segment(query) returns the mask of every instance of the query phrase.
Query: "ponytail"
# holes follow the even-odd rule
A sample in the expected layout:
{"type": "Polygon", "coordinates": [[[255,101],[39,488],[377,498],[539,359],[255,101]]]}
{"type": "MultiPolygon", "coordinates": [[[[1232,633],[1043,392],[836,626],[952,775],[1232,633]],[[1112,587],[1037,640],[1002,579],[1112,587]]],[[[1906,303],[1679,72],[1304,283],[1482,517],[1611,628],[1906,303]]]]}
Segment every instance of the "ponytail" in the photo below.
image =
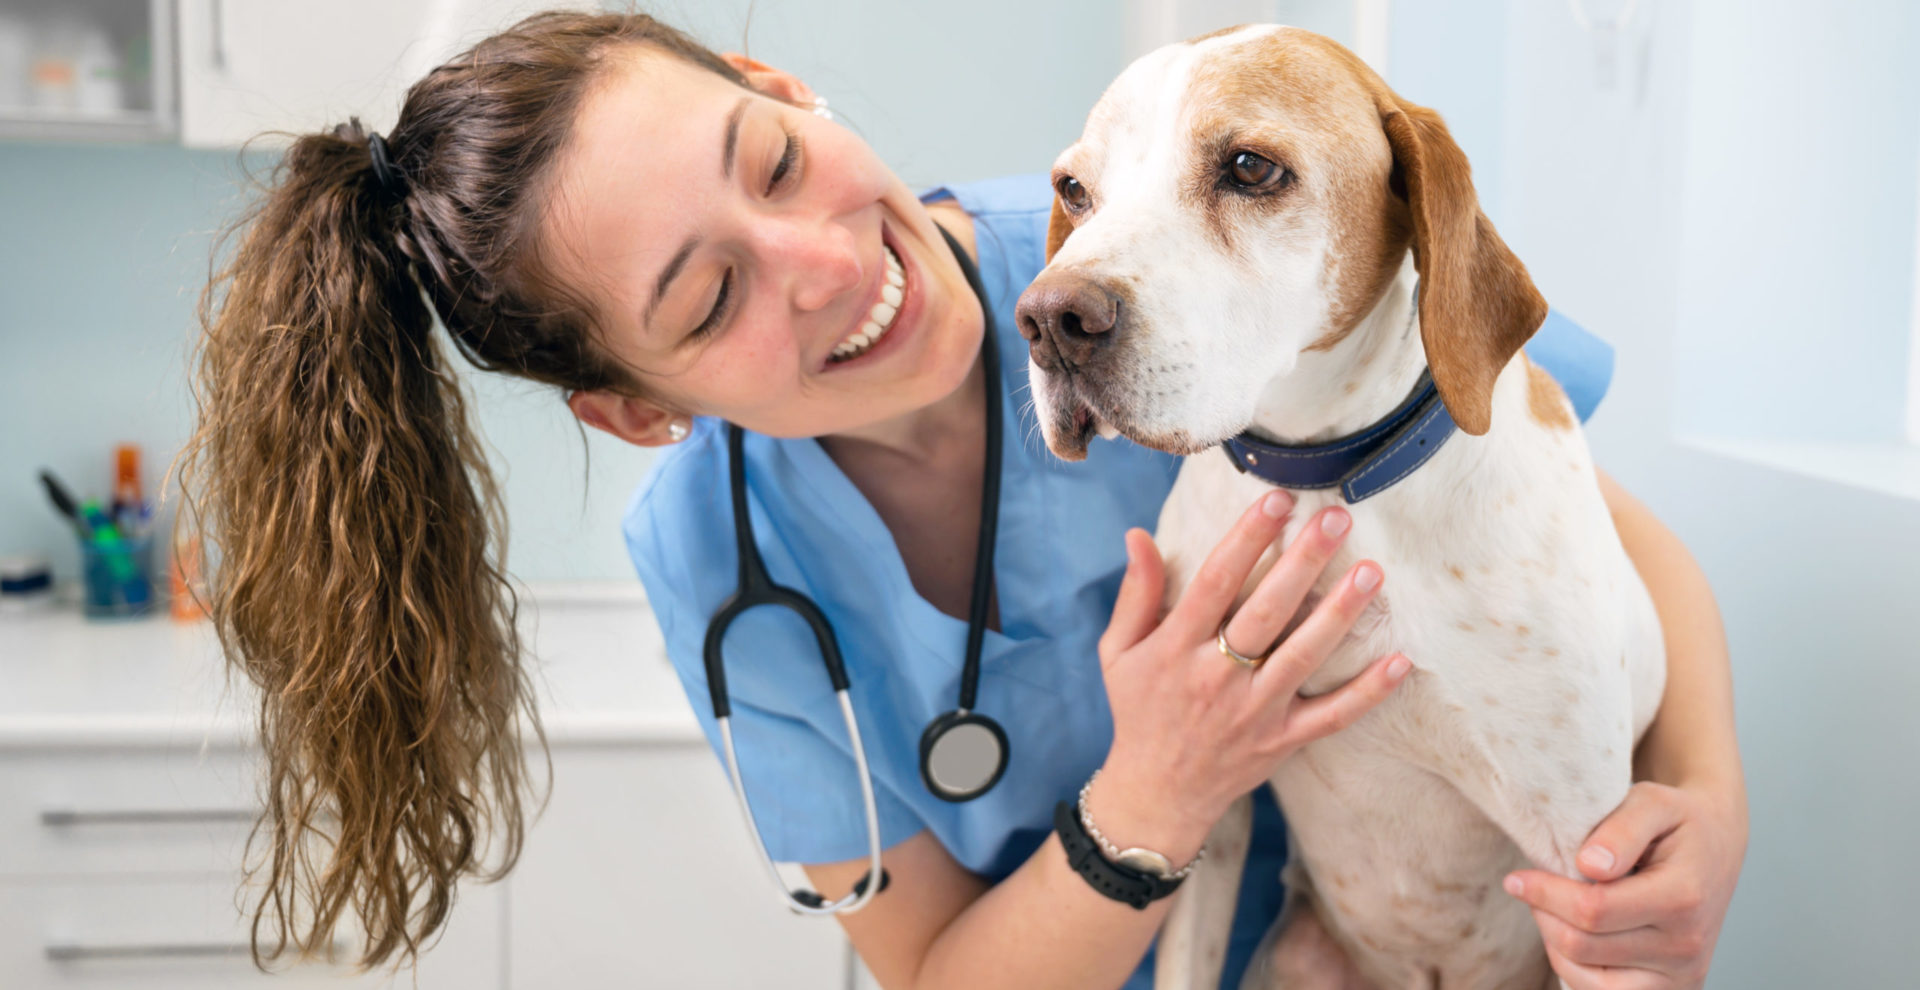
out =
{"type": "Polygon", "coordinates": [[[446,921],[462,877],[500,878],[522,848],[527,781],[521,726],[545,744],[531,700],[504,562],[505,518],[454,372],[431,330],[436,317],[469,363],[571,391],[637,391],[632,374],[597,345],[589,305],[543,265],[538,197],[595,77],[637,48],[703,68],[745,88],[746,77],[689,37],[645,16],[554,12],[533,15],[434,70],[412,86],[386,146],[352,126],[298,138],[276,167],[270,190],[228,234],[239,241],[202,296],[197,428],[179,462],[184,501],[209,563],[209,611],[229,662],[258,688],[266,799],[248,848],[255,962],[322,952],[345,917],[366,931],[362,965],[411,960],[446,921]]]}
{"type": "Polygon", "coordinates": [[[501,876],[515,861],[523,839],[521,714],[539,735],[515,625],[516,601],[498,557],[505,520],[456,378],[431,336],[432,316],[393,241],[393,202],[376,188],[366,140],[353,128],[299,138],[276,168],[274,190],[255,208],[231,262],[202,297],[203,338],[196,391],[202,419],[183,461],[183,483],[200,482],[191,499],[212,560],[209,610],[228,659],[259,688],[261,737],[267,757],[264,810],[248,846],[248,876],[264,883],[255,900],[252,945],[256,962],[325,951],[343,914],[357,917],[367,936],[363,964],[414,955],[447,918],[461,876],[501,876]]]}

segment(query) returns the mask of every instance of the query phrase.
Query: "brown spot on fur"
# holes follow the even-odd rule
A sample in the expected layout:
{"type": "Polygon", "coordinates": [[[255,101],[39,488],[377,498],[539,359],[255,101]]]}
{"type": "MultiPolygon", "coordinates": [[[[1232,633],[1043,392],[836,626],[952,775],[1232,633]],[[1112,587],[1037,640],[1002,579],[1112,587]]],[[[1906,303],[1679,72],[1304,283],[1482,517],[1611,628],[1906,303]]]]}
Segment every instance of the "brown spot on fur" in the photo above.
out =
{"type": "Polygon", "coordinates": [[[1576,425],[1563,391],[1551,374],[1528,360],[1527,367],[1529,390],[1529,410],[1533,419],[1541,425],[1551,430],[1570,430],[1576,425]]]}
{"type": "Polygon", "coordinates": [[[1498,707],[1500,703],[1497,697],[1491,694],[1487,694],[1483,696],[1484,703],[1489,707],[1498,707]]]}
{"type": "Polygon", "coordinates": [[[1351,395],[1358,391],[1359,383],[1355,381],[1350,381],[1344,384],[1343,389],[1344,394],[1351,395]]]}
{"type": "Polygon", "coordinates": [[[1488,617],[1488,622],[1496,628],[1503,627],[1504,624],[1496,618],[1492,617],[1488,617]]]}
{"type": "Polygon", "coordinates": [[[1565,729],[1568,725],[1568,717],[1563,713],[1555,713],[1551,719],[1551,724],[1554,728],[1561,729],[1565,729]]]}
{"type": "Polygon", "coordinates": [[[1465,573],[1460,567],[1453,565],[1448,565],[1449,572],[1456,580],[1465,581],[1465,573]]]}
{"type": "Polygon", "coordinates": [[[1464,620],[1459,620],[1456,625],[1460,630],[1471,633],[1475,631],[1475,627],[1464,620]]]}
{"type": "Polygon", "coordinates": [[[1559,652],[1557,648],[1553,647],[1548,647],[1543,649],[1544,656],[1555,657],[1559,656],[1559,652]]]}
{"type": "Polygon", "coordinates": [[[1053,200],[1049,220],[1044,259],[1050,263],[1060,247],[1072,232],[1073,226],[1058,195],[1053,200]]]}
{"type": "Polygon", "coordinates": [[[1515,627],[1515,633],[1519,636],[1527,636],[1530,632],[1530,628],[1524,624],[1520,624],[1515,627]]]}

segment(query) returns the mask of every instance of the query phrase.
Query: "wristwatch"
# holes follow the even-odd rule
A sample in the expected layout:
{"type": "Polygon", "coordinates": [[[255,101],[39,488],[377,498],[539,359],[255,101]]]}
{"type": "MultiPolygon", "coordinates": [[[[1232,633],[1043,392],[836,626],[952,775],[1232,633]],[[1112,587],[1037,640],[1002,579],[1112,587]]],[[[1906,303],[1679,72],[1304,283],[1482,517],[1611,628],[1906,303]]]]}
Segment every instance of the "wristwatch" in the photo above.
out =
{"type": "Polygon", "coordinates": [[[1071,867],[1101,894],[1139,909],[1173,892],[1204,856],[1204,848],[1186,865],[1176,870],[1166,856],[1154,850],[1138,847],[1117,850],[1095,826],[1086,810],[1086,798],[1092,782],[1091,778],[1082,789],[1077,803],[1059,802],[1055,809],[1054,823],[1071,867]]]}

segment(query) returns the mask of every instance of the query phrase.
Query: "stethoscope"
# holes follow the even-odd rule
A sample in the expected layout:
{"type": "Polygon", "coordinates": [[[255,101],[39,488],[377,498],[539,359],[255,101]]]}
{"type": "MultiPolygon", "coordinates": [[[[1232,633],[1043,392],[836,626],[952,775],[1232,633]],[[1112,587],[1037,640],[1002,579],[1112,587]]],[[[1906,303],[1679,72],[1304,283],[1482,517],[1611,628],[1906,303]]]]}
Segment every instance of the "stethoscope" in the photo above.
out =
{"type": "MultiPolygon", "coordinates": [[[[728,423],[729,486],[739,561],[738,588],[713,616],[704,639],[704,664],[731,785],[762,863],[790,908],[801,914],[822,915],[857,911],[886,886],[889,878],[881,865],[881,843],[872,777],[848,691],[849,682],[830,622],[808,597],[771,581],[754,540],[748,508],[741,427],[728,423]],[[741,779],[730,724],[730,706],[721,647],[731,623],[749,609],[765,605],[780,606],[797,614],[811,627],[844,719],[861,788],[868,839],[869,870],[846,896],[830,901],[811,889],[789,890],[770,857],[756,823],[741,779]]],[[[924,730],[919,747],[921,778],[932,794],[949,802],[966,802],[987,793],[1004,774],[1010,751],[1005,731],[992,719],[973,710],[977,695],[980,656],[991,598],[1000,480],[1002,436],[1001,386],[993,316],[975,265],[944,227],[940,230],[981,304],[985,324],[982,357],[986,386],[986,462],[983,475],[980,523],[958,708],[936,717],[924,730]]]]}

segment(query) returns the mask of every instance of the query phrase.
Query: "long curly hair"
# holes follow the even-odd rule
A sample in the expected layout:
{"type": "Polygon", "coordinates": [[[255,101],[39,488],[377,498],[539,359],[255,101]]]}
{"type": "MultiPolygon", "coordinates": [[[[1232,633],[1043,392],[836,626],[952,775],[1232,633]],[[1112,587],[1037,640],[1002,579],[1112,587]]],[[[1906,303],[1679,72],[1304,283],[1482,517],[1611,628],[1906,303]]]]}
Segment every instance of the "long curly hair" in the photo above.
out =
{"type": "Polygon", "coordinates": [[[177,517],[210,563],[206,602],[228,662],[259,688],[260,736],[267,761],[263,810],[248,845],[254,962],[325,954],[344,915],[366,932],[360,966],[411,962],[448,919],[460,878],[498,879],[514,866],[524,839],[525,802],[535,794],[523,749],[526,730],[545,749],[515,623],[518,604],[504,567],[505,515],[452,365],[431,331],[436,318],[468,362],[569,390],[639,391],[629,372],[597,345],[589,309],[549,275],[537,237],[543,193],[581,105],[616,53],[643,46],[748,85],[740,72],[685,35],[646,16],[554,12],[532,16],[481,42],[412,85],[384,148],[399,180],[381,183],[358,121],[296,139],[272,171],[268,188],[222,238],[214,257],[233,246],[200,297],[196,430],[177,463],[186,508],[177,517]]]}

